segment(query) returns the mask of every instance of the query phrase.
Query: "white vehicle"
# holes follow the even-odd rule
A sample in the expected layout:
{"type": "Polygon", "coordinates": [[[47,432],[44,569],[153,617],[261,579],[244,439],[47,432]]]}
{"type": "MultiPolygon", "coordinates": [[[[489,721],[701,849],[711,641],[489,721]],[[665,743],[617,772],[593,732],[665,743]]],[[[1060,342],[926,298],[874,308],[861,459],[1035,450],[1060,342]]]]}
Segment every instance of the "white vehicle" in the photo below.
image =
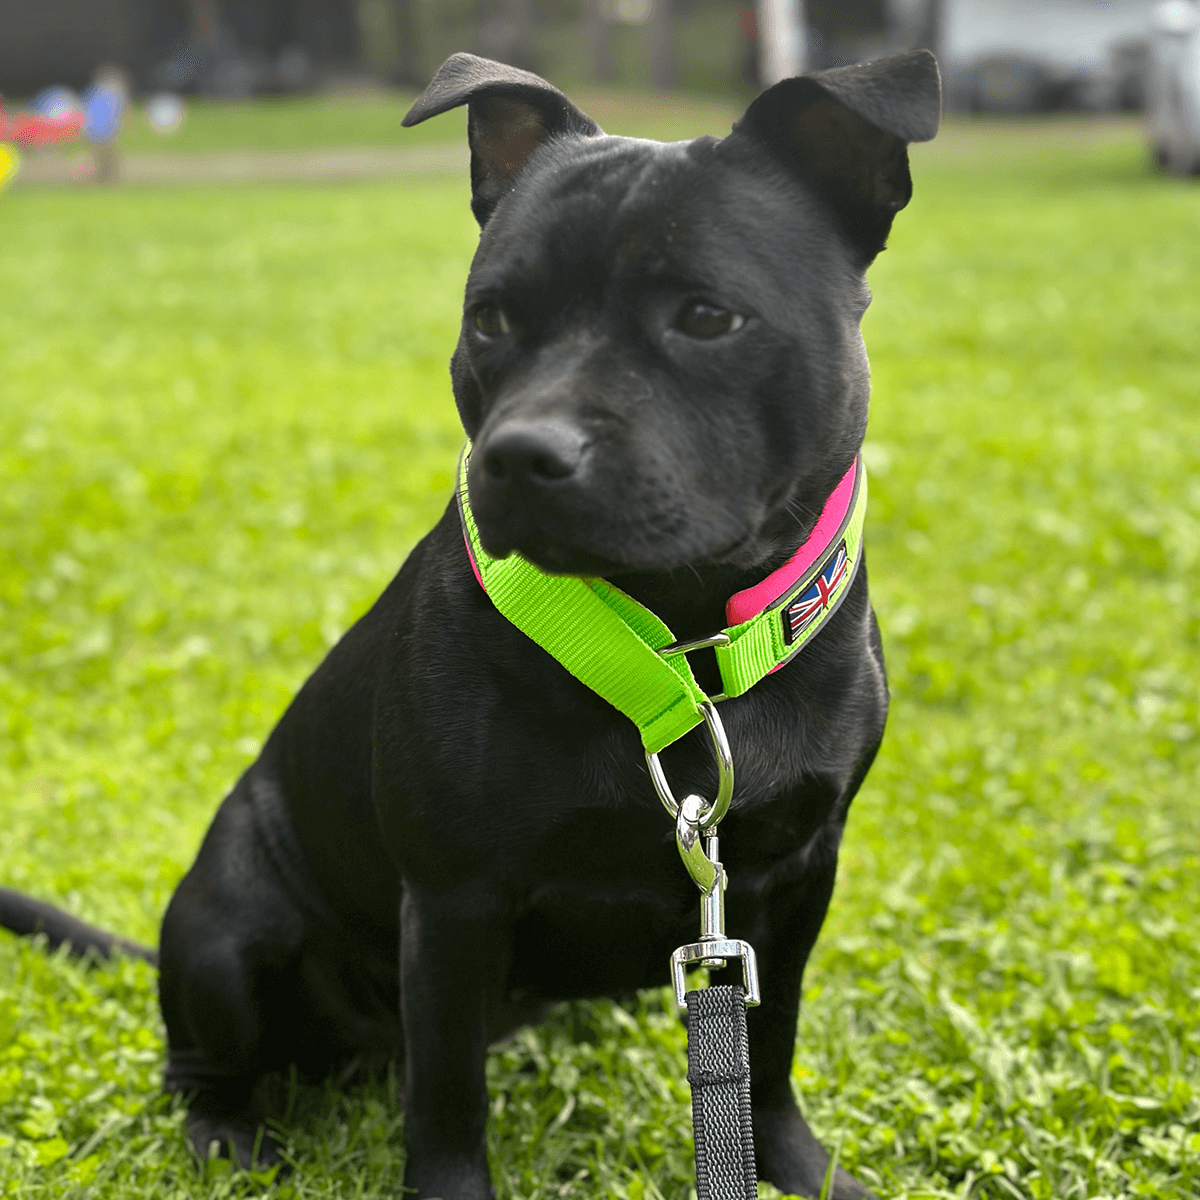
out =
{"type": "Polygon", "coordinates": [[[1148,133],[1154,153],[1161,166],[1178,175],[1200,174],[1200,5],[1192,0],[1167,0],[1154,10],[1154,32],[1151,42],[1147,97],[1147,115],[1148,133]]]}

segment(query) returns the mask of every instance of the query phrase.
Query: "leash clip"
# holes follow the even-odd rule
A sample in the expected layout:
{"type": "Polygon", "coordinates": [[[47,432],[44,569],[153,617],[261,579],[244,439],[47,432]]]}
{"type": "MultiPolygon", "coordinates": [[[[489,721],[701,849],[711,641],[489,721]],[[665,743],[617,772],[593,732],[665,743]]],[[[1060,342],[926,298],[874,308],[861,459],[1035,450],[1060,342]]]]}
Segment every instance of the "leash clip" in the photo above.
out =
{"type": "MultiPolygon", "coordinates": [[[[686,1010],[685,966],[723,967],[730,958],[741,960],[746,1007],[757,1006],[761,1001],[755,953],[748,941],[727,938],[724,926],[724,894],[728,878],[719,857],[717,825],[728,810],[732,797],[734,780],[732,757],[723,724],[712,701],[703,701],[699,706],[711,739],[718,768],[717,796],[707,808],[705,799],[691,793],[680,803],[675,800],[656,752],[645,755],[657,795],[676,822],[676,845],[686,870],[701,893],[701,926],[700,941],[677,948],[671,956],[672,979],[677,1006],[686,1010]]],[[[679,651],[697,648],[695,644],[687,643],[678,646],[679,651]]],[[[722,643],[707,639],[702,645],[722,643]]]]}
{"type": "Polygon", "coordinates": [[[678,809],[676,825],[676,842],[684,866],[701,892],[701,932],[699,941],[676,948],[671,957],[672,978],[677,1006],[685,1010],[685,969],[687,964],[709,967],[723,967],[730,958],[741,959],[746,1007],[753,1007],[761,1002],[755,954],[748,941],[727,938],[724,926],[724,894],[728,878],[719,857],[719,842],[714,823],[705,829],[702,822],[703,797],[693,794],[686,797],[678,809]]]}

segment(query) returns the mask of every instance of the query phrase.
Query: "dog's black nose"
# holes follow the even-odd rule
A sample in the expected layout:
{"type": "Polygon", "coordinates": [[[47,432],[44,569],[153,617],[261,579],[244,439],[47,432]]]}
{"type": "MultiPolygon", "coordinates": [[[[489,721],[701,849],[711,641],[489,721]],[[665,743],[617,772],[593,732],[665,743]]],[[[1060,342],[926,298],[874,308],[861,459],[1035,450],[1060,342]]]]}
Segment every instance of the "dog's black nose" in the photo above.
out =
{"type": "Polygon", "coordinates": [[[588,445],[585,433],[571,422],[559,419],[548,419],[539,421],[513,420],[505,422],[488,436],[482,450],[482,465],[490,480],[500,483],[546,486],[561,482],[574,474],[583,460],[588,445]]]}

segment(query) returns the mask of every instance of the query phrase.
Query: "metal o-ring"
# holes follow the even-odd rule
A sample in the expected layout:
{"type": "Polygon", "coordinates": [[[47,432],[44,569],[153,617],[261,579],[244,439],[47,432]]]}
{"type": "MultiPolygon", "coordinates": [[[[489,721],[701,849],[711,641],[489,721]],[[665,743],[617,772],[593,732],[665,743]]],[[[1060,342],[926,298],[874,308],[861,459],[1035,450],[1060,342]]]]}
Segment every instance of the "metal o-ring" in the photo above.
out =
{"type": "MultiPolygon", "coordinates": [[[[718,784],[716,797],[707,811],[699,816],[699,828],[706,830],[715,827],[727,812],[732,797],[734,780],[732,759],[723,724],[712,702],[704,701],[698,705],[710,735],[718,767],[718,784]]],[[[647,752],[646,757],[648,767],[656,792],[667,811],[673,819],[678,816],[679,806],[673,795],[659,759],[658,753],[647,752]]]]}

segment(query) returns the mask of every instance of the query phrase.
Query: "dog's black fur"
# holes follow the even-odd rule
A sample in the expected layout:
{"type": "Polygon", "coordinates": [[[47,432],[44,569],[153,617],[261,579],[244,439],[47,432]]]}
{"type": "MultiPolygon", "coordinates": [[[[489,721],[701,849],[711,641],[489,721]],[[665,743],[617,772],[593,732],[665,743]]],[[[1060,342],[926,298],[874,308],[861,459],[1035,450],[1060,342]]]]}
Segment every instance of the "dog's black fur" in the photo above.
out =
{"type": "MultiPolygon", "coordinates": [[[[307,682],[221,808],[166,913],[161,940],[161,998],[169,1039],[168,1086],[189,1095],[189,1136],[201,1152],[215,1140],[247,1162],[260,1124],[249,1097],[259,1076],[293,1062],[314,1073],[359,1056],[403,1061],[408,1184],[420,1197],[487,1198],[485,1055],[489,1041],[560,999],[628,993],[665,982],[669,951],[696,936],[698,893],[682,869],[631,723],[573,678],[498,613],[473,577],[453,503],[382,595],[307,682]]],[[[659,614],[681,639],[720,629],[727,598],[787,560],[859,450],[867,420],[868,368],[858,324],[870,298],[864,275],[911,191],[905,143],[934,136],[940,111],[936,62],[920,51],[786,81],[762,94],[729,136],[668,145],[608,136],[539,77],[462,54],[447,60],[404,123],[468,104],[473,208],[482,226],[451,371],[460,415],[475,448],[468,482],[482,540],[493,555],[517,551],[548,571],[607,576],[659,614]]],[[[797,659],[721,709],[735,758],[738,790],[721,834],[728,877],[728,929],[758,951],[764,1004],[748,1014],[759,1174],[789,1193],[817,1196],[829,1161],[797,1110],[789,1084],[802,972],[827,910],[845,815],[882,739],[887,700],[882,654],[863,569],[841,608],[797,659]]],[[[676,789],[712,794],[715,773],[704,735],[695,730],[663,756],[676,789]]],[[[833,1194],[842,1199],[870,1194],[839,1169],[833,1194]]],[[[5,895],[6,923],[20,924],[21,898],[5,895]]],[[[720,690],[711,667],[694,654],[702,685],[720,690]]],[[[53,911],[32,906],[53,935],[53,911]]]]}

